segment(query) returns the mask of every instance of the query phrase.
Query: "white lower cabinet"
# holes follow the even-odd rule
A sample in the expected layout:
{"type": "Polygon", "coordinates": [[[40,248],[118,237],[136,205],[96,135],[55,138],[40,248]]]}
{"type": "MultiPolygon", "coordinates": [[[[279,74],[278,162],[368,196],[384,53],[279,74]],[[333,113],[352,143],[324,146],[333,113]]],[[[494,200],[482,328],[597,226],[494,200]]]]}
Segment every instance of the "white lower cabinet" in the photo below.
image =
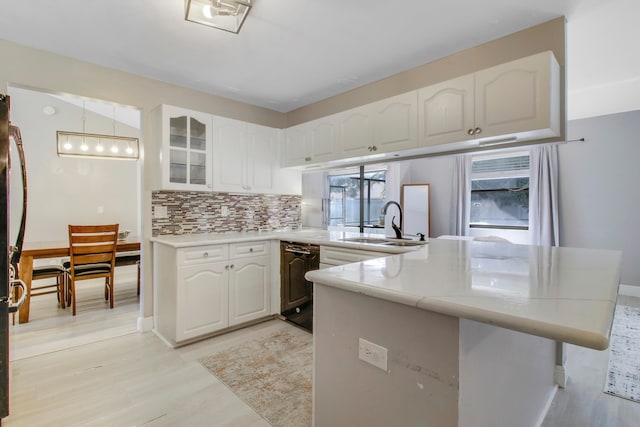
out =
{"type": "Polygon", "coordinates": [[[155,332],[173,346],[189,342],[227,328],[262,318],[270,315],[270,270],[269,241],[259,241],[186,248],[175,248],[160,244],[154,244],[154,273],[155,289],[154,296],[155,332]]]}
{"type": "Polygon", "coordinates": [[[269,309],[269,257],[265,256],[259,256],[233,261],[231,265],[229,277],[229,310],[228,314],[229,322],[229,326],[233,326],[242,323],[260,318],[269,315],[269,309]]]}
{"type": "Polygon", "coordinates": [[[178,309],[176,319],[176,342],[187,340],[228,327],[228,281],[230,276],[227,261],[224,261],[201,265],[178,268],[178,288],[176,304],[178,309]]]}

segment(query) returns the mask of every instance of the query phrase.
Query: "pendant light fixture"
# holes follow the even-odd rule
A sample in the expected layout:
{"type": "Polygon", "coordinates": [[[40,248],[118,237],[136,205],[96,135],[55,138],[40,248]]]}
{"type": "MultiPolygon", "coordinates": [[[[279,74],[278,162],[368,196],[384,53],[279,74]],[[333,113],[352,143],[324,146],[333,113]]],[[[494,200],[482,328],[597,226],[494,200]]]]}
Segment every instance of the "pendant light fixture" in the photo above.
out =
{"type": "Polygon", "coordinates": [[[248,13],[252,6],[252,0],[185,0],[185,20],[205,25],[237,34],[240,30],[248,13]]]}
{"type": "Polygon", "coordinates": [[[139,156],[139,142],[138,138],[129,137],[116,135],[116,110],[113,106],[112,131],[112,135],[93,134],[86,132],[86,108],[84,100],[83,103],[82,132],[56,131],[57,147],[57,152],[59,157],[76,156],[92,158],[115,159],[123,159],[136,160],[139,156]],[[111,148],[105,151],[105,146],[111,148]]]}

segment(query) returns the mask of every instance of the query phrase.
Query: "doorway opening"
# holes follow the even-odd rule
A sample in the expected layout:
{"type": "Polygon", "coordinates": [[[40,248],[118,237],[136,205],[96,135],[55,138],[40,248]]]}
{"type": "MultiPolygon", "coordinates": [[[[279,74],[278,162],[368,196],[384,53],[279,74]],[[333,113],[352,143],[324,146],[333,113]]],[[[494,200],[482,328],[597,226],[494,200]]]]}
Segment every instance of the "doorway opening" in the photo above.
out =
{"type": "MultiPolygon", "coordinates": [[[[142,237],[141,201],[142,197],[142,161],[73,156],[69,157],[58,156],[56,131],[123,136],[141,139],[141,116],[138,108],[116,104],[106,101],[65,94],[56,94],[10,84],[8,92],[11,97],[11,122],[20,128],[24,147],[27,178],[27,213],[24,240],[25,247],[39,243],[68,242],[68,224],[98,224],[119,223],[121,231],[130,231],[127,239],[133,241],[142,237]]],[[[11,350],[10,361],[136,332],[141,300],[137,294],[137,265],[116,267],[114,309],[110,309],[103,292],[104,282],[99,279],[86,281],[77,290],[78,313],[73,317],[69,308],[61,309],[55,293],[31,298],[28,323],[19,323],[18,316],[10,330],[11,350]]],[[[22,183],[11,180],[10,241],[15,242],[20,213],[15,210],[22,206],[22,191],[12,188],[22,183]]],[[[62,258],[34,259],[34,265],[62,263],[62,258]]],[[[33,286],[43,286],[48,279],[55,283],[54,278],[35,281],[33,286]]]]}

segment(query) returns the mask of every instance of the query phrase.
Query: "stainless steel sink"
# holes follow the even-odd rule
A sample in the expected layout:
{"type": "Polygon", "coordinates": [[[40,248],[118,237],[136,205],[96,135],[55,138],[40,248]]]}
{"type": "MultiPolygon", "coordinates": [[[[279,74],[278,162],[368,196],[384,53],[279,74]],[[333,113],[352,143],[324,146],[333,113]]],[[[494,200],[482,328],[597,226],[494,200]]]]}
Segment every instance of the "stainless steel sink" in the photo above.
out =
{"type": "Polygon", "coordinates": [[[428,242],[408,239],[379,238],[371,237],[354,237],[352,238],[347,238],[341,239],[342,241],[359,243],[376,244],[391,246],[417,246],[424,245],[428,242]]]}
{"type": "Polygon", "coordinates": [[[390,241],[386,241],[384,244],[386,245],[393,246],[417,246],[426,245],[427,243],[426,241],[408,240],[394,240],[390,241]]]}
{"type": "Polygon", "coordinates": [[[366,243],[373,244],[386,244],[387,240],[382,238],[362,237],[355,237],[353,238],[349,238],[339,239],[346,242],[366,243]]]}

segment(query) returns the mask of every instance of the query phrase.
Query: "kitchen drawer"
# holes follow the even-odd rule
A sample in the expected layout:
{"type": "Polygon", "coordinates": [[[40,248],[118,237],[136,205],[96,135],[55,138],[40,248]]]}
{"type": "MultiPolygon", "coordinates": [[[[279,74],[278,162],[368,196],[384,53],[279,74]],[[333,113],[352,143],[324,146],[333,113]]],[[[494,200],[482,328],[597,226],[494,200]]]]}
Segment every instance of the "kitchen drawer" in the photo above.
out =
{"type": "Polygon", "coordinates": [[[228,244],[220,244],[222,245],[203,246],[179,249],[177,255],[178,267],[182,266],[193,265],[218,261],[223,261],[228,259],[228,244]]]}
{"type": "Polygon", "coordinates": [[[365,261],[371,259],[382,257],[390,256],[390,254],[386,253],[372,251],[352,249],[348,249],[326,246],[320,246],[320,262],[325,264],[336,265],[340,265],[357,262],[365,261]]]}
{"type": "Polygon", "coordinates": [[[229,245],[229,258],[232,259],[244,258],[262,255],[266,255],[269,253],[270,243],[269,239],[264,241],[233,243],[229,245]]]}

